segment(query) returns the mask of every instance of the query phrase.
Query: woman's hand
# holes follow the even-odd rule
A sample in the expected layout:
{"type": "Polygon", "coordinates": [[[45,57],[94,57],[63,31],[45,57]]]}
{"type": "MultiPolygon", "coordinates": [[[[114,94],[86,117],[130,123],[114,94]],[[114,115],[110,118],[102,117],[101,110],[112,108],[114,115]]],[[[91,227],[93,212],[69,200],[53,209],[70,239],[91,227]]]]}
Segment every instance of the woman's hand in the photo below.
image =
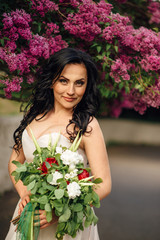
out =
{"type": "Polygon", "coordinates": [[[30,200],[29,194],[24,195],[21,199],[21,203],[20,201],[19,206],[18,214],[20,215],[22,212],[24,208],[27,204],[27,203],[31,201],[30,200]]]}
{"type": "MultiPolygon", "coordinates": [[[[58,218],[55,214],[53,210],[52,212],[52,221],[50,222],[47,221],[46,216],[45,210],[39,210],[39,214],[40,224],[40,229],[43,229],[57,222],[58,220],[58,218]]],[[[36,222],[35,225],[36,227],[36,222]]]]}

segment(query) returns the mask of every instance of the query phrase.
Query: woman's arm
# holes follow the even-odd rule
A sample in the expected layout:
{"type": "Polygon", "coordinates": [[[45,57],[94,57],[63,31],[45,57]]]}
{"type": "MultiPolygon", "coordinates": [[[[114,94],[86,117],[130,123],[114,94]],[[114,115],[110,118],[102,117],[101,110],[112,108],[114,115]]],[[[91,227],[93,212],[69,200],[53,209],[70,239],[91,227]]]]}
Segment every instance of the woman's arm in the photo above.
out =
{"type": "MultiPolygon", "coordinates": [[[[27,189],[27,187],[23,185],[22,181],[20,180],[16,183],[13,176],[11,176],[11,174],[16,168],[16,166],[11,162],[14,160],[19,162],[23,164],[25,160],[25,156],[24,155],[23,150],[21,147],[19,155],[13,150],[10,158],[8,166],[10,177],[21,199],[20,204],[19,202],[19,207],[18,214],[22,214],[20,213],[24,210],[23,209],[30,200],[30,193],[27,189]]],[[[40,228],[45,228],[54,223],[57,222],[58,218],[55,215],[53,211],[53,217],[52,221],[48,223],[46,219],[46,215],[44,210],[39,210],[40,228]]]]}
{"type": "Polygon", "coordinates": [[[88,126],[88,130],[92,129],[93,130],[89,133],[85,134],[83,137],[83,142],[86,154],[88,159],[92,174],[95,178],[102,178],[103,181],[95,191],[99,196],[100,200],[106,197],[111,191],[111,179],[110,168],[107,153],[103,135],[100,127],[97,120],[94,118],[88,126]]]}
{"type": "Polygon", "coordinates": [[[13,148],[13,150],[9,161],[8,168],[10,176],[11,179],[21,199],[21,201],[19,205],[19,215],[23,210],[24,206],[30,201],[29,194],[30,196],[29,190],[28,192],[26,185],[25,187],[20,179],[16,184],[14,177],[10,175],[12,174],[11,173],[15,170],[16,170],[17,167],[12,163],[13,160],[17,161],[23,164],[25,160],[25,156],[24,155],[23,150],[21,147],[19,154],[19,156],[13,148]]]}

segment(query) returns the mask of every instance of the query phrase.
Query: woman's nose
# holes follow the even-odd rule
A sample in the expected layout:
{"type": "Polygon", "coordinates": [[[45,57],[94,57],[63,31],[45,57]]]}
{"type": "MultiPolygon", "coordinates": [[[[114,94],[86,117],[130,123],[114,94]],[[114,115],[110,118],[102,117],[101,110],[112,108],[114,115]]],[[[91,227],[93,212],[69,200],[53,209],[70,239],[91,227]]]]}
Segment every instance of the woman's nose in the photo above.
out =
{"type": "Polygon", "coordinates": [[[74,86],[73,84],[70,84],[67,89],[67,94],[69,95],[73,95],[75,93],[74,86]]]}

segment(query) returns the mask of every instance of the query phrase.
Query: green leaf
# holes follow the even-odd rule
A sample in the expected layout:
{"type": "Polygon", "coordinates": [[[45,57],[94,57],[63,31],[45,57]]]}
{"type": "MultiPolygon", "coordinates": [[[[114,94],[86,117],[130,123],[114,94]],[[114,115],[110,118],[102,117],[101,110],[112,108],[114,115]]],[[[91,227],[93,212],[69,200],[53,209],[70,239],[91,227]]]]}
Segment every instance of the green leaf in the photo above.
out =
{"type": "Polygon", "coordinates": [[[93,191],[92,196],[93,201],[92,204],[97,208],[101,207],[100,206],[100,202],[98,194],[93,191]]]}
{"type": "Polygon", "coordinates": [[[102,48],[101,46],[97,46],[97,48],[96,48],[98,53],[100,53],[100,52],[102,48]]]}
{"type": "Polygon", "coordinates": [[[94,213],[93,220],[94,225],[96,225],[98,221],[98,218],[94,213]]]}
{"type": "Polygon", "coordinates": [[[25,165],[23,165],[19,167],[16,169],[16,172],[25,172],[27,169],[25,165]]]}
{"type": "Polygon", "coordinates": [[[86,207],[86,214],[89,216],[90,215],[92,210],[90,206],[88,204],[86,207]]]}
{"type": "Polygon", "coordinates": [[[21,167],[23,165],[19,162],[14,160],[11,162],[17,166],[17,167],[21,167]]]}
{"type": "Polygon", "coordinates": [[[42,186],[41,189],[40,187],[38,191],[40,194],[44,194],[46,192],[46,188],[45,190],[42,186]]]}
{"type": "Polygon", "coordinates": [[[84,199],[84,203],[85,205],[89,204],[92,198],[92,193],[88,193],[85,197],[84,199]]]}
{"type": "Polygon", "coordinates": [[[36,194],[38,188],[38,184],[37,182],[31,191],[31,194],[36,194]]]}
{"type": "Polygon", "coordinates": [[[83,221],[83,212],[77,212],[77,222],[80,223],[83,221]]]}
{"type": "Polygon", "coordinates": [[[51,175],[50,173],[47,177],[47,182],[51,183],[50,182],[52,181],[53,177],[52,173],[51,175]]]}
{"type": "Polygon", "coordinates": [[[106,46],[106,51],[108,51],[111,47],[110,43],[109,45],[108,43],[106,46]]]}
{"type": "Polygon", "coordinates": [[[52,219],[52,211],[47,212],[46,210],[46,218],[49,223],[52,219]]]}
{"type": "Polygon", "coordinates": [[[3,39],[10,41],[11,40],[7,37],[3,37],[3,39]]]}
{"type": "Polygon", "coordinates": [[[35,180],[33,181],[29,184],[27,186],[28,191],[34,188],[36,181],[35,180]]]}
{"type": "Polygon", "coordinates": [[[66,225],[63,221],[62,223],[58,223],[57,230],[58,231],[60,232],[61,231],[65,228],[66,225]]]}
{"type": "Polygon", "coordinates": [[[72,225],[68,220],[67,225],[67,230],[69,234],[72,234],[72,225]]]}
{"type": "Polygon", "coordinates": [[[15,182],[17,183],[20,178],[20,173],[17,173],[16,177],[15,175],[15,182]]]}
{"type": "Polygon", "coordinates": [[[64,190],[62,189],[56,189],[54,193],[55,193],[55,196],[57,199],[61,199],[64,195],[64,190]]]}
{"type": "Polygon", "coordinates": [[[96,178],[93,182],[93,183],[98,184],[102,183],[103,182],[101,178],[96,178]]]}
{"type": "Polygon", "coordinates": [[[86,218],[84,225],[87,229],[91,224],[91,222],[89,220],[88,222],[86,218]]]}
{"type": "Polygon", "coordinates": [[[59,217],[59,223],[63,222],[67,222],[68,218],[69,219],[71,215],[71,210],[68,208],[67,208],[64,213],[64,214],[59,217]]]}
{"type": "Polygon", "coordinates": [[[47,162],[45,162],[46,166],[48,169],[51,168],[50,164],[47,162]]]}
{"type": "Polygon", "coordinates": [[[40,197],[38,201],[40,204],[45,204],[49,201],[48,200],[47,196],[43,195],[45,196],[40,197]]]}
{"type": "Polygon", "coordinates": [[[114,46],[114,48],[116,52],[117,54],[118,52],[118,46],[114,46]]]}
{"type": "Polygon", "coordinates": [[[4,46],[4,39],[0,39],[0,41],[3,48],[4,46]]]}
{"type": "Polygon", "coordinates": [[[49,203],[46,203],[45,205],[45,209],[48,213],[49,212],[51,211],[51,207],[49,203]]]}
{"type": "Polygon", "coordinates": [[[82,204],[78,203],[73,206],[73,210],[76,212],[79,212],[83,210],[83,208],[82,204]]]}
{"type": "Polygon", "coordinates": [[[15,177],[17,174],[17,173],[18,172],[14,171],[11,173],[12,174],[10,175],[15,177]]]}
{"type": "Polygon", "coordinates": [[[66,188],[67,186],[67,182],[66,181],[62,181],[59,186],[61,188],[66,188]]]}

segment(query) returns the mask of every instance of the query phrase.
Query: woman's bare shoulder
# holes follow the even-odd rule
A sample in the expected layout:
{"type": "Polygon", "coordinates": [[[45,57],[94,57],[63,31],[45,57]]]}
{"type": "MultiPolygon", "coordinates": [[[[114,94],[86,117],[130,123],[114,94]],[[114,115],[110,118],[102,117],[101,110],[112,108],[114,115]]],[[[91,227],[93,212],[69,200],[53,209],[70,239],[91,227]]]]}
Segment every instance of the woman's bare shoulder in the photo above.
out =
{"type": "Polygon", "coordinates": [[[96,136],[102,135],[102,132],[98,121],[94,116],[93,119],[92,118],[89,124],[88,124],[86,133],[84,135],[84,140],[86,140],[90,138],[92,138],[96,136]]]}
{"type": "Polygon", "coordinates": [[[94,116],[91,120],[90,118],[90,121],[87,127],[87,131],[88,131],[92,130],[93,132],[98,131],[102,130],[101,129],[98,121],[94,116]]]}

